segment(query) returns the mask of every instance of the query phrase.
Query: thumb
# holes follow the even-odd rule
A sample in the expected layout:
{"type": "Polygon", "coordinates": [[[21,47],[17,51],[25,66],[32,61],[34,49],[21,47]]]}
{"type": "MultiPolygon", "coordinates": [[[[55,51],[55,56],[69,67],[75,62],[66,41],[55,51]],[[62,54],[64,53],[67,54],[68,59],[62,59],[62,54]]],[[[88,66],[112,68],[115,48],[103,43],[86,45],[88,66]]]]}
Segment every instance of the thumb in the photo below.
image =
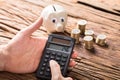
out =
{"type": "Polygon", "coordinates": [[[64,78],[63,80],[74,80],[70,77],[66,77],[68,78],[64,78]]]}
{"type": "Polygon", "coordinates": [[[27,36],[32,34],[32,33],[38,29],[40,29],[38,28],[42,25],[43,19],[42,17],[39,17],[35,22],[28,27],[20,31],[23,35],[27,35],[27,36]]]}
{"type": "Polygon", "coordinates": [[[50,66],[51,70],[52,78],[51,80],[58,80],[62,78],[61,74],[60,67],[56,61],[52,60],[50,62],[50,66]]]}

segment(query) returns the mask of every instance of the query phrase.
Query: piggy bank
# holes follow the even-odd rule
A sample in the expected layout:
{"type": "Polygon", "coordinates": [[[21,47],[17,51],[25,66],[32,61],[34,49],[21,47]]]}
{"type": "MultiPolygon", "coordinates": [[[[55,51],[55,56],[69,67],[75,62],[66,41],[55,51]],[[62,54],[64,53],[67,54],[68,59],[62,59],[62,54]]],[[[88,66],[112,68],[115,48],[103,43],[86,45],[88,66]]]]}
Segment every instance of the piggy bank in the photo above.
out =
{"type": "Polygon", "coordinates": [[[50,6],[45,7],[41,13],[41,15],[43,18],[43,25],[46,29],[48,34],[55,32],[64,32],[65,26],[67,22],[67,14],[65,10],[62,6],[54,4],[52,5],[48,5],[50,6]]]}

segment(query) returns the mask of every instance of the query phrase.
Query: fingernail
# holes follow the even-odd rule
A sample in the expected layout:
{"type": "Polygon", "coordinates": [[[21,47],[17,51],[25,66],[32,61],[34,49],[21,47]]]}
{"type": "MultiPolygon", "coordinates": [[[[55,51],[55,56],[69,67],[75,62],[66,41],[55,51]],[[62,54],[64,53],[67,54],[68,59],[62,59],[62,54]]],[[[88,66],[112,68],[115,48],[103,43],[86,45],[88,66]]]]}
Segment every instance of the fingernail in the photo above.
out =
{"type": "Polygon", "coordinates": [[[77,52],[74,56],[76,58],[78,56],[77,52]]]}
{"type": "Polygon", "coordinates": [[[67,79],[70,80],[74,80],[71,78],[67,79]]]}
{"type": "Polygon", "coordinates": [[[54,60],[50,60],[50,65],[53,66],[57,66],[57,64],[54,60]]]}
{"type": "Polygon", "coordinates": [[[77,52],[74,52],[74,58],[77,58],[78,54],[77,52]]]}
{"type": "Polygon", "coordinates": [[[50,64],[53,65],[54,65],[54,61],[52,60],[50,60],[50,64]]]}
{"type": "Polygon", "coordinates": [[[75,60],[74,62],[73,60],[73,66],[77,65],[76,64],[75,60]]]}

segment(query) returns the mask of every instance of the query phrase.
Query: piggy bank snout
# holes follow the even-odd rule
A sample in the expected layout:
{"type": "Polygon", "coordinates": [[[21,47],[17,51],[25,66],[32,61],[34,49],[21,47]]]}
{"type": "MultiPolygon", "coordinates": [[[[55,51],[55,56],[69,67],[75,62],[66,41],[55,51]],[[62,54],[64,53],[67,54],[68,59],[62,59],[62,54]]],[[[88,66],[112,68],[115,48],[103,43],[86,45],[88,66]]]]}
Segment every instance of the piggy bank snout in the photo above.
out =
{"type": "Polygon", "coordinates": [[[64,26],[62,24],[58,24],[56,27],[56,31],[59,32],[63,32],[64,30],[64,26]]]}

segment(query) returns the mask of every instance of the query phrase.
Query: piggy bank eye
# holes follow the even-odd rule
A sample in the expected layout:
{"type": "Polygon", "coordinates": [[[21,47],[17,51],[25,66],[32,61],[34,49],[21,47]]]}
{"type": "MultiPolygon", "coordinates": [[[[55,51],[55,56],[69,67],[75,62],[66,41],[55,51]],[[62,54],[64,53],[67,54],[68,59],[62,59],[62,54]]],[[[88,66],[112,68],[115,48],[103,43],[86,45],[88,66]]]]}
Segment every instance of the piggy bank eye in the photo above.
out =
{"type": "Polygon", "coordinates": [[[55,19],[54,17],[52,20],[53,23],[56,23],[57,21],[56,17],[55,19]]]}
{"type": "Polygon", "coordinates": [[[63,17],[61,18],[61,22],[64,22],[65,21],[63,17]]]}

